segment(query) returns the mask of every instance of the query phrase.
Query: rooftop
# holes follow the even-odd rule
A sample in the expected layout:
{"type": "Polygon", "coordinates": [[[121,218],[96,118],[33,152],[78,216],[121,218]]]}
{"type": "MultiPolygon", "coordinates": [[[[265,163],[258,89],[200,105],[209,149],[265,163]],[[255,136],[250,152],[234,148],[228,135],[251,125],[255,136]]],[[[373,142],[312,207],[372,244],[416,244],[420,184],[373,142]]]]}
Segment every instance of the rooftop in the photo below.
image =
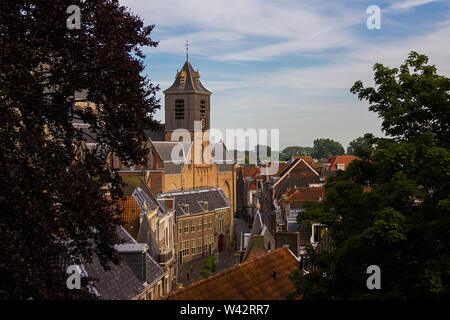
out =
{"type": "Polygon", "coordinates": [[[200,81],[200,76],[199,72],[194,70],[188,59],[187,59],[181,70],[177,72],[174,83],[167,89],[162,92],[165,94],[192,93],[198,93],[207,95],[211,95],[211,92],[204,87],[200,81]]]}
{"type": "Polygon", "coordinates": [[[292,252],[288,248],[284,247],[275,250],[264,255],[253,259],[225,270],[161,297],[164,300],[271,300],[285,300],[288,293],[295,291],[294,285],[288,278],[289,274],[294,270],[299,268],[299,262],[292,252]]]}

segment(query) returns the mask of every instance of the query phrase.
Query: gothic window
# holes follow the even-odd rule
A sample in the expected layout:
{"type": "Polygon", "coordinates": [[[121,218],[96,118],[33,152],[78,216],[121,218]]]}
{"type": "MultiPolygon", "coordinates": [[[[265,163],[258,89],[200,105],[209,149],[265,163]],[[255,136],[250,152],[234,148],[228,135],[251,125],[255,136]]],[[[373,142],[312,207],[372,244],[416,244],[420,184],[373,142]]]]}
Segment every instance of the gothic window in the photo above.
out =
{"type": "Polygon", "coordinates": [[[185,99],[176,99],[175,102],[175,119],[179,119],[183,120],[185,115],[184,100],[185,99]]]}

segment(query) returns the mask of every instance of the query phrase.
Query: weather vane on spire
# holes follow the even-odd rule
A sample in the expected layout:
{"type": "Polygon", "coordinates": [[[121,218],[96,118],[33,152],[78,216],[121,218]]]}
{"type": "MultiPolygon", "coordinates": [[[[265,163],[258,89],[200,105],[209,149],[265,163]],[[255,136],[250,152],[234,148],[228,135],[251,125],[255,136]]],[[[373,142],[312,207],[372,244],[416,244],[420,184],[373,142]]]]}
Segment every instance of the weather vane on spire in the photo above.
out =
{"type": "Polygon", "coordinates": [[[189,44],[187,39],[186,42],[186,51],[187,61],[188,59],[188,52],[189,44]]]}

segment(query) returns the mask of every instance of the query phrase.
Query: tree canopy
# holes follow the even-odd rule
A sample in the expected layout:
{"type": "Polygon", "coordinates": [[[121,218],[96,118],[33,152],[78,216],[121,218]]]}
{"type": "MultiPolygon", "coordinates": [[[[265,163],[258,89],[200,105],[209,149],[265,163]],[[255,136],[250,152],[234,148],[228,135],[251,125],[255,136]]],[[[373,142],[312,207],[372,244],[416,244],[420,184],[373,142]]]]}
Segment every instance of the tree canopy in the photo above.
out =
{"type": "Polygon", "coordinates": [[[0,14],[0,206],[2,208],[0,234],[3,249],[0,261],[2,280],[1,299],[56,299],[82,295],[81,290],[68,290],[66,286],[67,275],[58,262],[62,255],[72,258],[74,263],[89,261],[95,252],[104,267],[108,261],[118,262],[118,257],[113,247],[118,241],[115,231],[120,222],[120,211],[116,201],[122,194],[120,177],[105,166],[106,156],[113,152],[126,163],[143,163],[147,154],[144,130],[159,125],[151,116],[159,106],[155,94],[158,89],[142,76],[144,56],[141,51],[142,46],[154,47],[158,44],[149,37],[154,26],[145,26],[141,19],[113,0],[69,1],[50,0],[46,1],[13,1],[2,3],[0,14]],[[88,138],[85,133],[73,125],[74,121],[86,123],[97,143],[94,148],[86,150],[83,159],[75,160],[76,145],[88,138]],[[76,4],[81,10],[81,29],[69,29],[66,24],[67,8],[76,4]],[[87,92],[86,100],[91,104],[78,107],[74,99],[79,92],[87,92]]]}
{"type": "Polygon", "coordinates": [[[215,273],[217,269],[215,261],[216,257],[211,255],[206,258],[205,259],[203,262],[203,268],[200,272],[200,274],[198,278],[198,280],[200,280],[210,275],[215,273]]]}
{"type": "Polygon", "coordinates": [[[289,146],[282,150],[280,154],[280,160],[285,160],[283,161],[289,160],[294,156],[310,156],[313,152],[313,147],[290,146],[289,146]]]}
{"type": "Polygon", "coordinates": [[[342,155],[346,152],[345,151],[342,145],[338,142],[328,138],[322,138],[318,139],[315,139],[313,148],[312,157],[316,159],[320,159],[327,158],[331,156],[342,155]]]}
{"type": "Polygon", "coordinates": [[[351,141],[347,149],[347,154],[359,156],[365,153],[372,153],[374,150],[374,146],[373,144],[374,140],[374,136],[371,134],[366,134],[362,137],[359,137],[351,141]]]}
{"type": "Polygon", "coordinates": [[[309,248],[306,257],[308,264],[314,266],[314,271],[305,275],[295,272],[291,274],[298,294],[303,294],[303,299],[387,299],[450,298],[450,151],[447,144],[448,130],[449,94],[444,91],[450,79],[437,75],[435,66],[427,66],[428,58],[412,51],[405,63],[398,69],[390,69],[379,63],[375,65],[375,88],[364,88],[359,80],[350,91],[371,102],[370,110],[377,112],[383,120],[383,129],[390,138],[370,140],[377,146],[373,153],[364,153],[360,159],[351,162],[346,171],[341,171],[327,180],[325,201],[311,204],[298,216],[299,222],[309,224],[314,221],[326,224],[331,242],[329,250],[313,250],[309,248]],[[369,276],[366,271],[370,265],[378,265],[381,271],[381,289],[369,290],[365,283],[369,276]]]}

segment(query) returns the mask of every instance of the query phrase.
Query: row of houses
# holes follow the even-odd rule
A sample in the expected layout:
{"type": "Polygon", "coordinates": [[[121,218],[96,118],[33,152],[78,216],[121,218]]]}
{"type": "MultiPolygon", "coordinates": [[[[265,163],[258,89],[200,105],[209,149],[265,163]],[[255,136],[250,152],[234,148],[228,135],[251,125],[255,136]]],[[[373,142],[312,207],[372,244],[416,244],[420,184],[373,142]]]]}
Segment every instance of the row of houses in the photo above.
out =
{"type": "Polygon", "coordinates": [[[276,173],[272,175],[262,175],[264,166],[236,165],[237,205],[237,214],[251,223],[251,231],[244,235],[241,263],[195,283],[165,295],[160,299],[173,300],[198,300],[202,299],[213,300],[217,299],[228,300],[241,299],[245,300],[286,299],[296,290],[289,278],[293,270],[310,271],[303,258],[306,246],[311,245],[318,250],[329,250],[330,240],[326,227],[320,224],[304,225],[298,223],[297,216],[304,208],[305,201],[319,202],[325,198],[324,184],[327,178],[340,170],[345,170],[350,162],[357,158],[350,156],[336,156],[320,163],[307,156],[293,157],[290,162],[280,162],[276,173]]]}
{"type": "Polygon", "coordinates": [[[278,163],[278,171],[272,175],[261,175],[263,166],[249,165],[239,165],[237,169],[237,212],[248,221],[252,227],[251,232],[245,234],[243,260],[259,255],[287,245],[295,255],[300,258],[305,254],[306,246],[311,245],[316,248],[321,241],[328,242],[327,229],[325,225],[314,223],[312,225],[300,224],[297,219],[298,214],[303,211],[306,202],[319,202],[325,198],[325,192],[324,185],[328,177],[335,174],[339,170],[346,170],[350,162],[357,158],[353,156],[333,156],[326,160],[320,162],[316,161],[309,156],[295,156],[290,161],[278,163]]]}

